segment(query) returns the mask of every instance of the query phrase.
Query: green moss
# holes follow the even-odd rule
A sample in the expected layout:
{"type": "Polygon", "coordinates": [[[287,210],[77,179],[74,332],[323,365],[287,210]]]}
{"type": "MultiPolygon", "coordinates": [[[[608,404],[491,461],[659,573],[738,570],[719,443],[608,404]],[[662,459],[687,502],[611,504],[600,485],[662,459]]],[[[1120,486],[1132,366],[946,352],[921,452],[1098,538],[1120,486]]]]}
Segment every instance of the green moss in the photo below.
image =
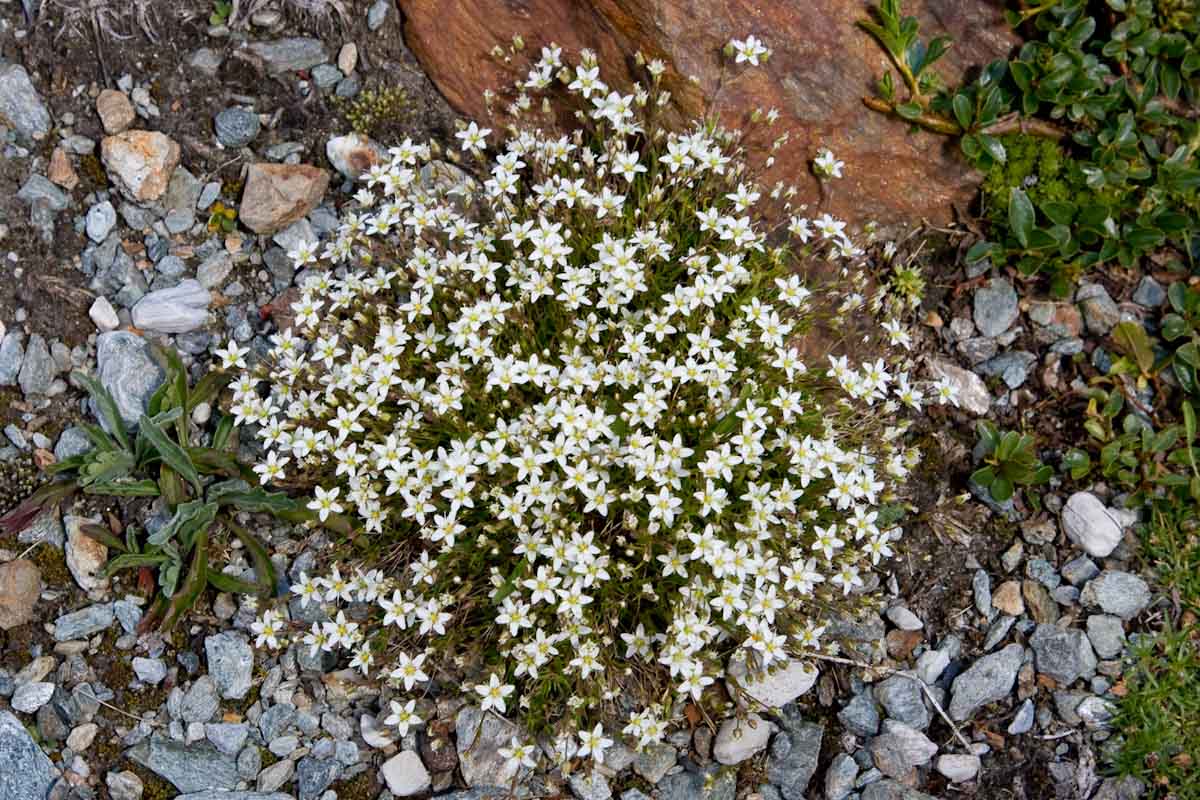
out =
{"type": "Polygon", "coordinates": [[[54,545],[46,544],[40,544],[29,554],[29,559],[38,566],[44,586],[61,586],[72,583],[72,578],[66,563],[63,551],[54,545]]]}
{"type": "Polygon", "coordinates": [[[1048,139],[1018,134],[1012,134],[1000,138],[1008,157],[1004,163],[995,165],[987,174],[982,187],[985,210],[989,218],[1005,224],[1011,189],[1015,187],[1022,188],[1037,208],[1048,202],[1083,202],[1091,195],[1078,164],[1055,142],[1048,139]]]}
{"type": "Polygon", "coordinates": [[[398,86],[385,86],[363,90],[351,101],[335,96],[332,101],[334,106],[355,132],[368,137],[385,138],[395,136],[401,131],[411,114],[410,102],[405,90],[398,86]]]}
{"type": "Polygon", "coordinates": [[[331,787],[336,793],[339,800],[374,800],[379,794],[382,787],[372,770],[365,770],[349,780],[335,782],[331,787]]]}

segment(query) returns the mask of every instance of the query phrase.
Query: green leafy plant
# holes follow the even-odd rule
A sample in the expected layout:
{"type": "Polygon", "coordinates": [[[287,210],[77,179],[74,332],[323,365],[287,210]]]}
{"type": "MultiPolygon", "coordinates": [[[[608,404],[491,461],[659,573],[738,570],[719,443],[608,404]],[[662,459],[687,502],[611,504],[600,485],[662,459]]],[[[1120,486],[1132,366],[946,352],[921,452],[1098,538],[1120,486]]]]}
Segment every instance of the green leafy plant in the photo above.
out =
{"type": "Polygon", "coordinates": [[[1117,324],[1111,336],[1120,355],[1105,374],[1092,380],[1084,425],[1093,446],[1099,448],[1096,460],[1081,447],[1069,451],[1062,466],[1078,481],[1095,469],[1108,481],[1116,481],[1132,492],[1130,502],[1136,506],[1163,496],[1175,502],[1200,502],[1200,447],[1196,447],[1197,427],[1194,401],[1199,393],[1196,376],[1200,338],[1200,293],[1178,282],[1168,289],[1172,310],[1163,317],[1160,328],[1163,341],[1154,340],[1141,324],[1129,321],[1117,324]],[[1148,397],[1158,397],[1157,404],[1148,403],[1148,397]]]}
{"type": "Polygon", "coordinates": [[[947,90],[931,67],[950,47],[944,36],[923,44],[915,17],[903,16],[899,0],[888,0],[875,9],[876,19],[860,23],[882,44],[904,82],[901,90],[888,72],[878,83],[878,96],[863,98],[870,108],[906,119],[916,128],[959,137],[963,154],[976,166],[990,175],[1003,172],[1013,147],[1053,153],[1063,175],[1051,178],[1072,186],[1072,193],[1043,192],[1033,184],[1043,176],[1026,173],[1018,182],[996,180],[985,194],[990,237],[971,248],[967,259],[1014,266],[1025,275],[1047,274],[1054,292],[1064,295],[1082,272],[1112,262],[1130,267],[1139,257],[1168,245],[1188,259],[1200,225],[1200,124],[1194,111],[1200,92],[1200,54],[1194,16],[1149,0],[1110,0],[1105,4],[1071,0],[1043,3],[1009,12],[1009,22],[1023,31],[1028,39],[1013,59],[991,62],[968,84],[947,90]],[[1031,138],[1048,140],[1038,145],[1026,144],[1031,138]]]}
{"type": "MultiPolygon", "coordinates": [[[[210,372],[193,387],[188,386],[185,369],[175,352],[159,348],[155,351],[166,368],[166,380],[153,395],[131,439],[110,392],[98,381],[85,373],[75,373],[76,380],[87,389],[105,425],[82,424],[94,447],[86,453],[56,463],[47,470],[58,477],[0,520],[0,531],[18,533],[49,506],[79,494],[115,497],[160,498],[169,519],[154,531],[143,531],[131,524],[120,538],[107,526],[87,523],[82,532],[110,547],[116,554],[105,567],[106,576],[130,569],[157,571],[157,595],[144,624],[160,623],[165,629],[175,625],[206,587],[270,598],[275,592],[276,576],[264,544],[232,518],[235,511],[264,512],[285,520],[304,522],[313,514],[283,493],[267,492],[255,486],[258,477],[229,451],[234,419],[221,416],[208,445],[195,444],[188,422],[192,409],[214,400],[228,380],[227,374],[210,372]],[[256,570],[253,583],[229,574],[210,563],[210,544],[223,532],[241,540],[256,570]]],[[[331,517],[326,524],[345,524],[340,518],[331,517]]]]}
{"type": "Polygon", "coordinates": [[[233,8],[232,0],[215,0],[213,6],[214,9],[209,18],[209,24],[213,26],[219,26],[227,23],[232,12],[233,8]]]}
{"type": "Polygon", "coordinates": [[[1032,436],[1012,431],[1000,431],[992,422],[980,421],[977,428],[982,448],[982,460],[984,464],[972,474],[971,479],[988,490],[993,500],[1003,503],[1013,496],[1016,487],[1038,485],[1047,482],[1053,473],[1052,468],[1041,463],[1037,458],[1035,441],[1032,436]]]}

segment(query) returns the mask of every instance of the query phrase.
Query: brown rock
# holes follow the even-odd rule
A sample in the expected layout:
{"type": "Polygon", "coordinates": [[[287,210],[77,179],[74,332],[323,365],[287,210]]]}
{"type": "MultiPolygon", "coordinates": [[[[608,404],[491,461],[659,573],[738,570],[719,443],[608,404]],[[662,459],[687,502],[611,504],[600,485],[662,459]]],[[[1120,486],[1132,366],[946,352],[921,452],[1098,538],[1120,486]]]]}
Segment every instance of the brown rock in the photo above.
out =
{"type": "Polygon", "coordinates": [[[101,156],[110,176],[123,193],[132,200],[142,202],[155,200],[166,191],[172,174],[180,159],[180,148],[177,143],[162,133],[142,130],[132,130],[104,138],[101,143],[101,156]]]}
{"type": "Polygon", "coordinates": [[[61,147],[56,147],[52,152],[47,173],[48,180],[70,192],[79,184],[79,179],[67,154],[61,147]]]}
{"type": "Polygon", "coordinates": [[[1032,617],[1038,624],[1052,624],[1057,623],[1060,615],[1058,606],[1044,585],[1034,580],[1026,579],[1022,582],[1023,597],[1032,617]]]}
{"type": "Polygon", "coordinates": [[[1025,605],[1022,598],[1021,585],[1017,580],[1003,582],[994,592],[992,599],[993,606],[1010,616],[1020,616],[1025,610],[1025,605]]]}
{"type": "Polygon", "coordinates": [[[96,103],[96,109],[106,133],[110,135],[121,133],[129,129],[136,119],[136,113],[128,97],[121,91],[110,89],[105,89],[100,93],[96,103]]]}
{"type": "Polygon", "coordinates": [[[278,295],[266,306],[261,309],[261,315],[264,320],[269,316],[274,322],[278,331],[285,331],[293,328],[297,313],[291,306],[301,301],[301,289],[293,286],[278,295]]]}
{"type": "Polygon", "coordinates": [[[923,639],[922,631],[907,631],[895,629],[886,633],[885,642],[889,655],[896,660],[906,660],[915,648],[923,639]]]}
{"type": "MultiPolygon", "coordinates": [[[[507,48],[515,33],[527,37],[527,54],[552,41],[573,55],[586,46],[599,54],[602,78],[614,88],[631,84],[632,52],[666,63],[663,79],[678,117],[699,117],[720,87],[719,109],[726,123],[740,128],[748,111],[775,107],[780,111],[780,125],[771,130],[792,135],[763,183],[781,179],[796,183],[801,192],[796,201],[815,204],[822,199],[809,162],[825,146],[846,163],[845,178],[834,184],[827,210],[854,220],[951,219],[951,204],[962,204],[972,197],[976,180],[949,139],[928,133],[909,135],[903,122],[866,110],[861,97],[870,93],[887,59],[879,44],[854,24],[867,15],[862,0],[813,0],[804,3],[751,0],[521,0],[397,0],[405,21],[405,40],[435,85],[458,112],[481,120],[485,118],[484,89],[505,89],[529,67],[520,57],[505,66],[489,54],[494,47],[507,48]],[[722,70],[722,49],[733,38],[757,34],[774,53],[763,68],[722,70]]],[[[904,9],[920,18],[926,38],[947,32],[955,44],[936,69],[953,85],[967,68],[1007,54],[1017,40],[1002,18],[1002,4],[977,0],[911,0],[904,9]]]]}
{"type": "Polygon", "coordinates": [[[319,203],[331,178],[327,171],[310,165],[297,165],[261,163],[249,166],[239,214],[240,221],[257,234],[273,234],[305,216],[319,203]]]}
{"type": "Polygon", "coordinates": [[[25,559],[19,559],[0,565],[0,629],[9,630],[32,620],[34,607],[42,589],[40,573],[36,565],[25,559]]]}
{"type": "Polygon", "coordinates": [[[356,181],[373,167],[385,161],[387,157],[382,147],[359,133],[350,134],[331,138],[326,144],[326,154],[331,165],[346,178],[356,181]]]}
{"type": "Polygon", "coordinates": [[[108,550],[107,546],[83,533],[82,526],[86,524],[101,524],[99,518],[85,518],[67,514],[63,520],[66,531],[65,556],[66,563],[77,584],[86,591],[90,591],[106,587],[109,581],[100,575],[108,559],[108,550]]]}

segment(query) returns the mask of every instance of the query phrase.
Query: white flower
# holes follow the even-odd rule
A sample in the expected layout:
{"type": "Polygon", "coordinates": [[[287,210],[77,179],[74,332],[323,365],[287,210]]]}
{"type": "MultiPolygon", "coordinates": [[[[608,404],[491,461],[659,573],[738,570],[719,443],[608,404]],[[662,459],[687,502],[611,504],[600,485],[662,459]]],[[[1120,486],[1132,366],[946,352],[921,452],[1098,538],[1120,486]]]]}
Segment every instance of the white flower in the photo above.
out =
{"type": "Polygon", "coordinates": [[[473,120],[465,129],[458,132],[454,135],[462,142],[462,150],[467,151],[478,151],[486,146],[486,137],[491,133],[491,129],[481,129],[473,120]]]}
{"type": "Polygon", "coordinates": [[[388,702],[391,712],[385,719],[383,724],[396,727],[400,737],[406,736],[411,727],[422,725],[423,721],[414,711],[416,703],[416,699],[410,699],[405,705],[395,700],[388,702]]]}
{"type": "Polygon", "coordinates": [[[344,510],[342,505],[336,502],[340,491],[340,487],[334,487],[328,490],[318,486],[314,488],[315,499],[308,503],[307,508],[317,512],[318,517],[323,523],[331,513],[340,513],[344,510]]]}
{"type": "Polygon", "coordinates": [[[736,53],[735,63],[747,62],[754,66],[758,65],[769,57],[771,51],[759,40],[754,35],[748,35],[745,40],[731,40],[730,45],[736,53]]]}
{"type": "Polygon", "coordinates": [[[590,754],[596,763],[603,763],[604,757],[604,751],[613,745],[614,741],[605,737],[602,725],[598,722],[592,730],[582,730],[577,733],[581,744],[577,754],[582,759],[590,754]]]}
{"type": "Polygon", "coordinates": [[[473,689],[482,697],[481,706],[482,711],[495,710],[502,715],[506,710],[506,704],[505,699],[515,691],[516,686],[509,684],[504,684],[496,674],[492,672],[488,683],[476,685],[473,689]]]}
{"type": "Polygon", "coordinates": [[[814,168],[819,176],[827,178],[841,178],[844,162],[836,159],[831,151],[827,149],[822,149],[814,160],[814,168]]]}

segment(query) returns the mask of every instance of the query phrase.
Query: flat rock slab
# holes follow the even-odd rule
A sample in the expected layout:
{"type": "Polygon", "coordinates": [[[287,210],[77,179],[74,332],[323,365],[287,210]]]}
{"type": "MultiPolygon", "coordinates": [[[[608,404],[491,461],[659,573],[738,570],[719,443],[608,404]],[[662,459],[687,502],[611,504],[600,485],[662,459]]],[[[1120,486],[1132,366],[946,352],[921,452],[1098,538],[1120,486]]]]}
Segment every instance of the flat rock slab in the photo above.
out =
{"type": "Polygon", "coordinates": [[[18,719],[7,711],[0,711],[0,796],[6,800],[45,800],[58,775],[58,771],[18,719]]]}
{"type": "Polygon", "coordinates": [[[180,792],[189,793],[209,792],[213,790],[234,790],[239,780],[235,758],[222,753],[207,741],[188,745],[155,734],[127,751],[127,757],[173,784],[180,792]]]}

